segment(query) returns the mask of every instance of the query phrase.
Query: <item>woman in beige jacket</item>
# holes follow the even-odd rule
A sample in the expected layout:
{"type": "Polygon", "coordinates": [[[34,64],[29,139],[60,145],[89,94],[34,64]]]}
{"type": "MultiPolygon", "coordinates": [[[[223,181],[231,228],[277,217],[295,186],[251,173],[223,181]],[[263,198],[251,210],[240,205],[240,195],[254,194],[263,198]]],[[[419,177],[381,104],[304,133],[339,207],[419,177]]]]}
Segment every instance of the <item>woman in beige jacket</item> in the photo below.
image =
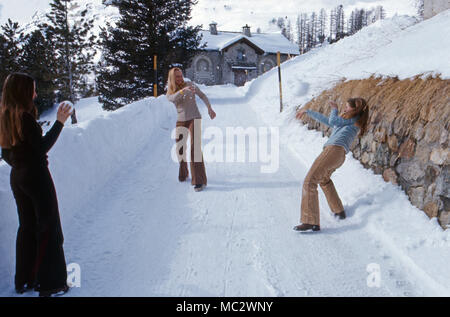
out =
{"type": "Polygon", "coordinates": [[[207,184],[207,180],[201,147],[201,115],[196,104],[195,95],[199,96],[208,108],[208,113],[211,119],[215,119],[216,115],[207,97],[194,83],[184,81],[182,70],[176,67],[169,70],[167,95],[168,100],[175,104],[177,111],[176,136],[178,160],[180,164],[179,171],[179,182],[185,181],[189,174],[186,157],[187,137],[190,133],[191,157],[190,166],[192,178],[191,183],[194,187],[194,191],[201,191],[207,184]]]}

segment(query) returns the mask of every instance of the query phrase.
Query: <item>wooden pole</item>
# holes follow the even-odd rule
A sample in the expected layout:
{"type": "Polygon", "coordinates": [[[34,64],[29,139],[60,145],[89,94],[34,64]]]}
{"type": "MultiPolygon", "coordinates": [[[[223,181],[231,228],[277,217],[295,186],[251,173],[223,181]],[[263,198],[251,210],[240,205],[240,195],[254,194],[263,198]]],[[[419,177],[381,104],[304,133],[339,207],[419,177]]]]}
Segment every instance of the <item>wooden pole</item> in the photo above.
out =
{"type": "Polygon", "coordinates": [[[277,58],[278,72],[279,84],[280,102],[280,112],[284,111],[283,110],[282,95],[282,90],[281,73],[281,64],[280,53],[278,50],[277,54],[277,58]]]}
{"type": "Polygon", "coordinates": [[[158,96],[157,91],[157,83],[158,79],[157,72],[157,55],[154,55],[154,85],[153,89],[154,93],[154,97],[156,97],[158,96]]]}

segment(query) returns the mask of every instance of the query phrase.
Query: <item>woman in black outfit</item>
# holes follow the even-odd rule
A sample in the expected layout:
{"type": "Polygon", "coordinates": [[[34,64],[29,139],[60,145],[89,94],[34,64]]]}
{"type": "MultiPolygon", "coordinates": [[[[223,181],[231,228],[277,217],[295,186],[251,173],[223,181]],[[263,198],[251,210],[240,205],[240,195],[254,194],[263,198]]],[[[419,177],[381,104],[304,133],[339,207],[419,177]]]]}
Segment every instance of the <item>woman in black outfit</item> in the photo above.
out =
{"type": "Polygon", "coordinates": [[[0,108],[0,145],[2,149],[2,157],[11,167],[10,184],[16,201],[19,220],[19,226],[16,243],[16,264],[15,289],[19,293],[34,289],[39,291],[39,296],[50,296],[57,293],[64,293],[68,291],[66,265],[63,247],[63,235],[60,220],[56,192],[48,167],[47,153],[55,143],[67,119],[71,113],[70,105],[60,104],[57,115],[57,120],[45,136],[42,136],[42,129],[36,120],[37,110],[33,102],[36,97],[34,80],[26,74],[14,73],[8,76],[4,83],[0,108]]]}

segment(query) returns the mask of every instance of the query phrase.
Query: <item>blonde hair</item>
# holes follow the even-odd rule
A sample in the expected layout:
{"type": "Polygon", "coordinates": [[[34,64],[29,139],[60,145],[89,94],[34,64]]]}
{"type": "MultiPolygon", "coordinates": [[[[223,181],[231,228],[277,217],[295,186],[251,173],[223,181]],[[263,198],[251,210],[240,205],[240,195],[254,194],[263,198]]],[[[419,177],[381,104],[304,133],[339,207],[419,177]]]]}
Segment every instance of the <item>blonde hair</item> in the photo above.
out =
{"type": "Polygon", "coordinates": [[[176,84],[175,77],[175,72],[179,71],[179,72],[183,73],[182,72],[181,68],[175,67],[171,69],[170,70],[168,75],[167,90],[167,94],[170,95],[174,94],[175,93],[184,87],[184,83],[181,87],[176,84]]]}

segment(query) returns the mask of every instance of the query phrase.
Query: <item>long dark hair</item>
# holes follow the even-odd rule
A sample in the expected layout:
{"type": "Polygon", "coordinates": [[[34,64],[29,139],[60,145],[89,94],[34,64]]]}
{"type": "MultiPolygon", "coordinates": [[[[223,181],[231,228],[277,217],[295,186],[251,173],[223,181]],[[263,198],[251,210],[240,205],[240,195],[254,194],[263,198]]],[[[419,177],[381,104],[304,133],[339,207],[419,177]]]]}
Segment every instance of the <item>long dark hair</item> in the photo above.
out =
{"type": "Polygon", "coordinates": [[[369,108],[367,103],[365,99],[361,98],[357,97],[359,98],[351,98],[347,100],[348,103],[352,109],[341,116],[345,119],[349,119],[352,118],[356,116],[359,116],[359,118],[356,123],[356,124],[360,129],[359,135],[361,136],[364,135],[367,129],[368,120],[369,114],[369,108]]]}
{"type": "Polygon", "coordinates": [[[10,148],[16,145],[23,140],[22,121],[22,115],[25,111],[29,113],[35,118],[37,118],[37,109],[33,103],[33,99],[35,88],[35,80],[30,76],[23,73],[13,73],[8,75],[3,86],[0,108],[0,146],[4,148],[10,148]]]}

